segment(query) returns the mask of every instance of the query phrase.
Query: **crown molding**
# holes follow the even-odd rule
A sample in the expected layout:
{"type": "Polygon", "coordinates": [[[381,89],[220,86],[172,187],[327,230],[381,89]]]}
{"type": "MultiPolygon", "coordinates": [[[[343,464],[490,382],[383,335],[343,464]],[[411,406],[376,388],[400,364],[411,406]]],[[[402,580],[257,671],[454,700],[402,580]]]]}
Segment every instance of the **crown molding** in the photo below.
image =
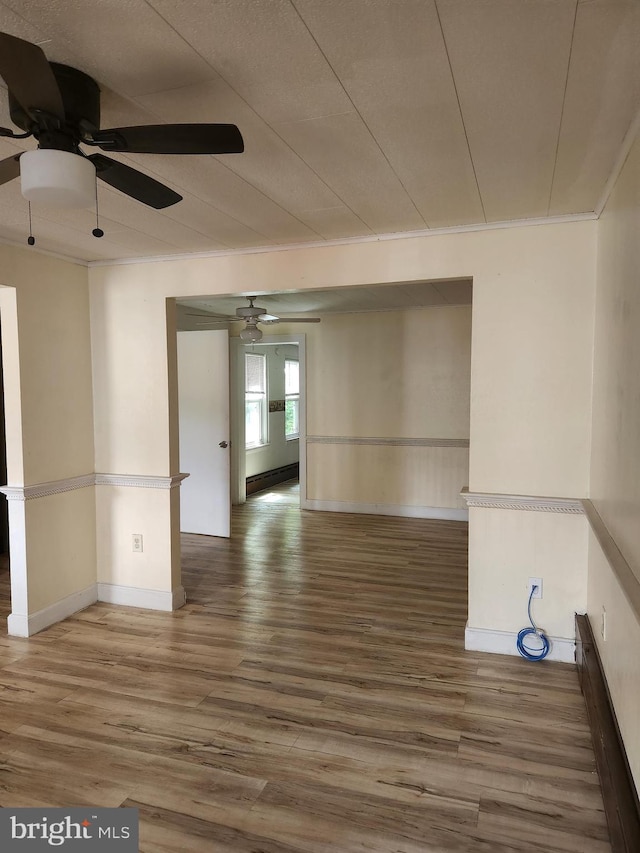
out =
{"type": "Polygon", "coordinates": [[[581,500],[570,498],[548,497],[472,492],[465,488],[460,493],[468,507],[494,508],[501,509],[550,512],[566,514],[585,514],[581,500]]]}
{"type": "Polygon", "coordinates": [[[90,261],[86,263],[89,268],[120,265],[146,264],[233,256],[293,251],[314,248],[328,248],[346,245],[353,245],[466,233],[579,222],[597,220],[598,216],[595,212],[582,213],[485,223],[401,232],[397,232],[356,237],[350,237],[331,240],[279,245],[273,245],[189,253],[178,253],[169,255],[147,256],[90,261]]]}
{"type": "MultiPolygon", "coordinates": [[[[330,240],[309,241],[301,243],[262,246],[151,256],[118,257],[110,259],[88,260],[36,247],[27,249],[22,243],[4,238],[0,238],[0,244],[32,252],[91,269],[95,267],[125,265],[161,263],[189,260],[301,250],[313,248],[327,248],[345,245],[352,245],[484,231],[557,224],[597,220],[629,153],[634,137],[629,129],[628,147],[623,146],[620,156],[607,184],[596,211],[589,212],[514,220],[427,229],[405,232],[396,232],[355,237],[348,237],[330,240]]],[[[638,119],[632,126],[638,131],[638,119]]]]}
{"type": "Polygon", "coordinates": [[[32,247],[25,247],[24,243],[0,237],[0,245],[5,245],[14,248],[18,248],[30,253],[34,253],[81,266],[88,268],[91,263],[90,261],[48,250],[32,247]]]}

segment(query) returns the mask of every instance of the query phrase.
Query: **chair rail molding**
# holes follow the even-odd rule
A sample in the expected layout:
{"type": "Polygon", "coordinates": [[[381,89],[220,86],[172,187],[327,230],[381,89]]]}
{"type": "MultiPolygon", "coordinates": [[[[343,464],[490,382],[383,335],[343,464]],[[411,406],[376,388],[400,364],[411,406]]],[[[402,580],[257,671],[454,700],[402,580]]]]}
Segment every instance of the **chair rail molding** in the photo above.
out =
{"type": "Polygon", "coordinates": [[[6,485],[0,486],[0,493],[4,493],[8,500],[24,501],[48,496],[89,487],[95,485],[95,474],[88,474],[43,483],[24,486],[14,486],[6,485]]]}
{"type": "Polygon", "coordinates": [[[339,436],[307,435],[307,442],[310,443],[335,445],[336,444],[361,445],[384,446],[410,446],[433,447],[454,447],[469,448],[470,444],[469,439],[438,438],[430,438],[420,437],[416,438],[400,437],[367,437],[339,436]]]}
{"type": "Polygon", "coordinates": [[[160,489],[172,489],[181,485],[182,481],[188,477],[189,473],[181,473],[169,476],[139,475],[107,474],[105,473],[95,473],[95,484],[100,485],[119,486],[145,488],[160,489]]]}
{"type": "Polygon", "coordinates": [[[43,483],[22,486],[12,486],[7,484],[0,486],[0,493],[4,494],[9,501],[25,501],[45,497],[98,485],[127,486],[141,488],[172,489],[180,485],[183,480],[188,477],[189,473],[181,473],[170,476],[134,475],[92,473],[43,483]]]}
{"type": "Polygon", "coordinates": [[[459,493],[469,507],[476,507],[545,512],[569,514],[584,514],[583,504],[580,499],[556,497],[533,496],[477,492],[471,492],[466,488],[459,493]]]}
{"type": "Polygon", "coordinates": [[[591,527],[610,566],[637,619],[640,621],[640,583],[632,568],[621,551],[595,506],[591,500],[585,499],[582,503],[591,527]]]}

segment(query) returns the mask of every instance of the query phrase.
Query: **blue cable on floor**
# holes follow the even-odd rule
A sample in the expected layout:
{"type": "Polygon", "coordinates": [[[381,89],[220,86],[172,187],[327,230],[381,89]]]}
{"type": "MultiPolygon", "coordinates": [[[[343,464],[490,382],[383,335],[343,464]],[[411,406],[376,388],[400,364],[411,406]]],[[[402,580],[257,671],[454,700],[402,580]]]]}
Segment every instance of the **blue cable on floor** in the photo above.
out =
{"type": "Polygon", "coordinates": [[[532,661],[539,661],[544,659],[550,651],[550,644],[548,638],[541,630],[536,627],[531,615],[531,602],[534,594],[537,589],[537,585],[532,585],[529,597],[528,606],[528,614],[531,625],[519,631],[516,644],[519,653],[526,659],[532,661]],[[526,646],[524,640],[529,634],[533,634],[542,642],[542,648],[536,649],[526,646]]]}

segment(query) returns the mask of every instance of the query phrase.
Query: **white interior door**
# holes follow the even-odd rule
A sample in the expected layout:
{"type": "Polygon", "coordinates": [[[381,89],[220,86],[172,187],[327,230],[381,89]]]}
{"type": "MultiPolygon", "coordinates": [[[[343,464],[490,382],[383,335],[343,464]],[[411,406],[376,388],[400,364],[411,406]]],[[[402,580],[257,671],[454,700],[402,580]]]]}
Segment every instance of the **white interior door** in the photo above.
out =
{"type": "Polygon", "coordinates": [[[228,331],[177,332],[179,415],[180,456],[180,470],[191,475],[181,484],[181,531],[229,538],[230,531],[229,369],[229,354],[228,331]]]}

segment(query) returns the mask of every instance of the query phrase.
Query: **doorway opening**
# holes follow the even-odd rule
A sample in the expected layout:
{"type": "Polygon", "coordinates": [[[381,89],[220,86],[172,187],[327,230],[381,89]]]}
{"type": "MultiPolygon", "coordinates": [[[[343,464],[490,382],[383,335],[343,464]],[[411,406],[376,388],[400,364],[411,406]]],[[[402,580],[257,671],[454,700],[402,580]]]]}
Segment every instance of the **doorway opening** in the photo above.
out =
{"type": "Polygon", "coordinates": [[[299,483],[294,492],[298,507],[304,507],[306,499],[306,336],[302,334],[265,336],[259,344],[245,345],[237,338],[231,338],[230,388],[231,466],[231,501],[233,505],[243,504],[249,496],[259,494],[284,482],[299,483]],[[256,368],[262,368],[263,381],[256,368]],[[251,370],[257,371],[249,376],[251,370]]]}
{"type": "Polygon", "coordinates": [[[299,348],[297,343],[271,343],[267,340],[244,348],[245,406],[245,484],[246,496],[262,493],[281,483],[299,481],[300,393],[299,348]]]}
{"type": "Polygon", "coordinates": [[[270,336],[258,345],[245,346],[239,338],[229,338],[227,330],[177,331],[177,360],[180,470],[190,475],[181,486],[181,532],[229,538],[231,534],[231,505],[244,503],[248,495],[287,480],[299,481],[298,506],[303,505],[306,488],[305,443],[306,438],[305,389],[305,335],[270,336]],[[246,364],[252,358],[254,367],[262,363],[262,377],[249,375],[246,364]]]}

